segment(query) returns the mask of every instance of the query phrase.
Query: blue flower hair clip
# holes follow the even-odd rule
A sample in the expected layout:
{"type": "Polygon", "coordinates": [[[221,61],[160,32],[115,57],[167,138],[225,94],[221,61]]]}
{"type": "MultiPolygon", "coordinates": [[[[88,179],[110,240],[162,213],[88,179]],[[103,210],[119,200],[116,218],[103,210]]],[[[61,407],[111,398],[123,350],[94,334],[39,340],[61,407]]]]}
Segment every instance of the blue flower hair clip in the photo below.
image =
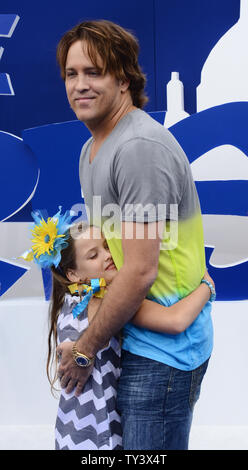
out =
{"type": "Polygon", "coordinates": [[[31,232],[33,236],[32,242],[33,242],[31,249],[23,253],[20,257],[27,261],[31,261],[33,260],[42,268],[51,268],[51,266],[57,267],[61,260],[61,250],[67,247],[68,231],[72,224],[72,219],[76,214],[72,211],[66,211],[65,214],[61,214],[62,207],[59,205],[59,211],[52,217],[48,217],[46,221],[41,210],[37,210],[31,213],[35,223],[31,232]]]}

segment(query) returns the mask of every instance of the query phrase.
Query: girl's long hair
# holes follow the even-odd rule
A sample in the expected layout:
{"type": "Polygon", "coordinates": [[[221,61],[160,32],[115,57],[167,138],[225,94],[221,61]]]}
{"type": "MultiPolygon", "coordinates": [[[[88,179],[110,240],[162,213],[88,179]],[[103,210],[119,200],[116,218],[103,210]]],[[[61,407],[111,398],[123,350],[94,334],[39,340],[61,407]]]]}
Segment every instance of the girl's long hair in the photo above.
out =
{"type": "Polygon", "coordinates": [[[75,242],[75,239],[87,230],[90,226],[85,222],[81,222],[71,227],[69,231],[67,240],[68,246],[61,251],[61,260],[57,268],[53,267],[51,268],[52,278],[52,291],[49,309],[49,323],[48,346],[48,353],[46,369],[48,378],[53,392],[54,388],[54,385],[57,379],[57,367],[58,363],[57,359],[56,350],[58,340],[57,333],[57,322],[59,314],[64,302],[65,294],[69,293],[68,286],[71,283],[66,276],[69,269],[76,270],[75,242]]]}

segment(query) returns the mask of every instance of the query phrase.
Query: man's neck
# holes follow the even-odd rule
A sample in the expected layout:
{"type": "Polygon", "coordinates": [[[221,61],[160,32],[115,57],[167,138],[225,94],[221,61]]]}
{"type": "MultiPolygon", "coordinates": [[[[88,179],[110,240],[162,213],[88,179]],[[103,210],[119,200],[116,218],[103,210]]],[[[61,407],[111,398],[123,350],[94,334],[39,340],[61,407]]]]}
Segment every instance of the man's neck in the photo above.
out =
{"type": "Polygon", "coordinates": [[[99,147],[101,144],[112,131],[121,119],[127,114],[137,108],[131,103],[127,103],[127,104],[121,107],[103,120],[95,125],[92,123],[86,124],[91,133],[97,147],[99,147]]]}

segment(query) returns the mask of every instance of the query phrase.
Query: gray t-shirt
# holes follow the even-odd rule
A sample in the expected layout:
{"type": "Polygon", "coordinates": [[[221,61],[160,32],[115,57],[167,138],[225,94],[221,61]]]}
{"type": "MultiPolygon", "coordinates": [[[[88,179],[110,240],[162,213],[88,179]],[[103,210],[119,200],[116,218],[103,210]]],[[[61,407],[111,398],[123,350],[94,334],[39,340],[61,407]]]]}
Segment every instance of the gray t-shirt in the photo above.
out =
{"type": "Polygon", "coordinates": [[[124,116],[106,139],[91,163],[89,163],[90,151],[93,139],[89,139],[83,147],[81,154],[79,172],[81,185],[86,203],[92,217],[93,209],[93,196],[101,196],[101,201],[95,199],[95,210],[100,201],[102,209],[109,204],[116,204],[120,209],[121,220],[126,221],[143,222],[176,218],[177,214],[172,205],[178,205],[178,218],[187,218],[199,208],[197,195],[188,160],[179,144],[169,131],[154,120],[146,113],[139,108],[124,116]]]}
{"type": "MultiPolygon", "coordinates": [[[[119,270],[123,263],[120,226],[117,221],[150,222],[166,219],[166,228],[163,238],[164,243],[160,253],[157,277],[149,292],[147,297],[164,305],[169,306],[187,295],[199,285],[205,270],[205,255],[202,222],[199,201],[188,160],[182,149],[171,133],[142,110],[136,109],[122,118],[105,140],[91,163],[89,161],[92,138],[87,141],[82,149],[79,170],[80,180],[85,202],[89,210],[90,222],[101,227],[107,239],[116,266],[119,270]]],[[[210,304],[208,303],[193,324],[184,332],[175,336],[157,333],[136,326],[130,323],[125,326],[123,348],[137,354],[145,356],[183,370],[191,370],[199,366],[209,357],[212,347],[212,326],[210,314],[210,304]]]]}

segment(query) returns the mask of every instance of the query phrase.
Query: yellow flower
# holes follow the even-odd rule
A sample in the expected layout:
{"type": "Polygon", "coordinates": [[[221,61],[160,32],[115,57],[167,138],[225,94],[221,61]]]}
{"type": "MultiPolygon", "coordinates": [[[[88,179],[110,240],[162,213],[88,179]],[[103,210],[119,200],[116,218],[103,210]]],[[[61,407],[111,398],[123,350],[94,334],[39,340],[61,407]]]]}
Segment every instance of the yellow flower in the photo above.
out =
{"type": "Polygon", "coordinates": [[[52,252],[54,247],[54,243],[57,238],[64,237],[64,235],[58,235],[57,226],[58,221],[48,217],[47,222],[42,218],[40,225],[36,225],[32,231],[34,237],[32,240],[33,244],[32,249],[35,255],[38,257],[43,254],[52,252]]]}

